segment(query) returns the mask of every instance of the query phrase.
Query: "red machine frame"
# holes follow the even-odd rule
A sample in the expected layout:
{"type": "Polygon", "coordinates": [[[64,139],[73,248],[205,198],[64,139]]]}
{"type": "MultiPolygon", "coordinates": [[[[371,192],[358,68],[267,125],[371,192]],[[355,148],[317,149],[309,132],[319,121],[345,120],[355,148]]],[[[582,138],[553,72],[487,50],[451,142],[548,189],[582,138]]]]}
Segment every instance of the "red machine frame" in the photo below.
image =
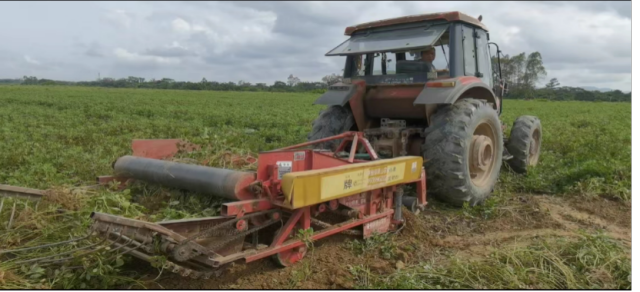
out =
{"type": "MultiPolygon", "coordinates": [[[[236,196],[240,201],[223,203],[220,219],[226,221],[237,221],[234,227],[238,232],[246,231],[249,225],[260,227],[263,223],[288,217],[285,224],[278,231],[268,245],[254,243],[253,245],[240,251],[215,253],[208,252],[208,264],[213,267],[218,267],[227,263],[242,259],[249,263],[272,255],[282,266],[288,266],[302,259],[306,252],[305,241],[295,236],[299,229],[306,230],[315,225],[320,227],[319,231],[314,231],[306,240],[318,240],[337,233],[358,234],[366,238],[377,232],[382,233],[397,229],[404,222],[399,212],[403,196],[402,185],[415,184],[417,206],[422,210],[426,205],[426,176],[423,168],[420,179],[406,183],[385,187],[318,204],[297,209],[287,208],[282,193],[278,161],[292,161],[289,172],[320,169],[368,161],[356,159],[356,153],[360,149],[367,153],[372,160],[379,160],[378,156],[362,132],[347,132],[339,135],[260,153],[258,159],[258,169],[253,180],[246,179],[235,186],[236,196]],[[301,148],[339,139],[343,139],[335,152],[301,148]],[[344,221],[332,224],[318,220],[316,217],[326,212],[332,212],[348,217],[344,221]],[[274,211],[267,216],[250,216],[270,210],[274,211]],[[348,157],[343,158],[345,151],[350,144],[348,157]],[[349,230],[362,225],[362,230],[349,230]]],[[[144,144],[134,142],[137,147],[135,154],[144,157],[145,153],[153,153],[152,159],[171,157],[177,153],[180,141],[172,140],[170,144],[165,140],[146,140],[144,144]],[[151,151],[139,148],[145,144],[151,151]]],[[[129,225],[140,225],[132,220],[99,213],[94,219],[101,221],[129,225]]],[[[187,238],[172,231],[171,225],[158,224],[167,228],[163,233],[178,242],[183,241],[187,238]]],[[[98,178],[99,183],[106,184],[112,181],[131,182],[129,178],[106,176],[98,178]]],[[[189,145],[189,149],[197,149],[197,146],[189,145]]],[[[153,227],[157,232],[162,227],[153,227]]]]}

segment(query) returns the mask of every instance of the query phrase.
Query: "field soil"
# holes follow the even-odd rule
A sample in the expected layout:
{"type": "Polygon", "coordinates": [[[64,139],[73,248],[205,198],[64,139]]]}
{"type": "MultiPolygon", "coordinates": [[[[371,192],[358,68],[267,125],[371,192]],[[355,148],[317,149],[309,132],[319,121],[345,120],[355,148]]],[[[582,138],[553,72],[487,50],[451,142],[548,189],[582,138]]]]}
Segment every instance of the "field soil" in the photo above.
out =
{"type": "MultiPolygon", "coordinates": [[[[358,266],[363,267],[373,275],[389,275],[408,266],[429,262],[437,264],[451,258],[470,260],[480,260],[491,255],[493,251],[528,246],[534,239],[555,237],[569,239],[580,236],[580,232],[601,232],[623,243],[630,254],[631,244],[631,205],[627,203],[600,198],[586,199],[566,198],[541,195],[523,195],[512,196],[507,202],[499,207],[499,215],[491,219],[466,215],[460,210],[448,210],[432,206],[417,216],[405,210],[406,225],[399,233],[388,237],[369,250],[359,254],[353,248],[353,240],[364,241],[352,236],[338,235],[316,242],[312,253],[308,253],[305,259],[291,267],[280,268],[268,258],[248,264],[240,262],[233,264],[217,278],[192,280],[164,271],[152,288],[169,289],[343,289],[355,288],[355,281],[363,282],[363,275],[353,274],[351,268],[358,266]],[[393,256],[385,257],[378,248],[391,247],[393,256]]],[[[150,277],[156,278],[159,273],[150,270],[150,277]]]]}

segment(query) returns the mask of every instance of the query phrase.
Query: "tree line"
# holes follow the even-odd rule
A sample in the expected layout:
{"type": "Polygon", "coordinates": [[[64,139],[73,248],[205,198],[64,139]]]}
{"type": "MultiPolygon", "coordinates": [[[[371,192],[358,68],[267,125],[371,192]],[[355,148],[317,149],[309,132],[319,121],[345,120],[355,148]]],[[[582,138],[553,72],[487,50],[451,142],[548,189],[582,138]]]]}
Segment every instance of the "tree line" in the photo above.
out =
{"type": "MultiPolygon", "coordinates": [[[[76,82],[39,79],[33,76],[25,76],[21,79],[0,79],[0,84],[47,85],[58,85],[121,88],[137,88],[160,89],[189,90],[234,91],[300,92],[323,93],[333,84],[342,80],[342,76],[335,74],[327,75],[317,82],[303,82],[292,74],[284,81],[276,81],[270,85],[263,83],[252,83],[241,80],[237,82],[223,82],[209,81],[204,77],[200,82],[178,81],[170,78],[154,79],[146,80],[145,78],[132,76],[118,79],[110,78],[100,78],[94,81],[84,81],[76,82]]],[[[554,101],[594,101],[631,102],[631,93],[624,93],[618,90],[605,92],[588,90],[578,87],[562,86],[557,78],[552,78],[543,88],[535,87],[547,74],[541,54],[537,52],[527,54],[523,52],[515,56],[503,55],[498,63],[497,57],[492,58],[495,70],[493,78],[498,79],[498,64],[501,70],[502,78],[507,81],[509,89],[505,99],[544,99],[554,101]]]]}
{"type": "MultiPolygon", "coordinates": [[[[548,76],[540,52],[534,52],[527,55],[524,52],[514,56],[505,55],[501,57],[499,63],[496,57],[492,58],[494,68],[500,68],[502,77],[508,84],[508,93],[504,99],[523,99],[527,100],[536,99],[543,99],[555,101],[568,101],[572,100],[583,101],[596,101],[627,102],[631,102],[631,93],[624,93],[619,90],[615,90],[606,92],[588,90],[578,87],[574,87],[562,86],[557,78],[551,78],[549,82],[542,88],[536,87],[541,78],[548,76]]],[[[498,79],[497,69],[493,77],[498,79]]]]}
{"type": "Polygon", "coordinates": [[[301,82],[298,78],[291,75],[286,82],[281,81],[277,81],[270,85],[263,83],[252,83],[241,80],[237,82],[223,82],[209,81],[204,77],[200,82],[178,81],[170,78],[154,79],[146,80],[145,78],[132,76],[125,78],[116,79],[112,78],[103,78],[93,81],[83,81],[75,82],[41,79],[31,76],[26,76],[21,79],[7,80],[9,79],[0,80],[0,84],[44,85],[60,85],[115,88],[135,88],[158,89],[189,90],[235,91],[265,91],[288,92],[324,92],[328,87],[328,83],[324,82],[301,82]]]}

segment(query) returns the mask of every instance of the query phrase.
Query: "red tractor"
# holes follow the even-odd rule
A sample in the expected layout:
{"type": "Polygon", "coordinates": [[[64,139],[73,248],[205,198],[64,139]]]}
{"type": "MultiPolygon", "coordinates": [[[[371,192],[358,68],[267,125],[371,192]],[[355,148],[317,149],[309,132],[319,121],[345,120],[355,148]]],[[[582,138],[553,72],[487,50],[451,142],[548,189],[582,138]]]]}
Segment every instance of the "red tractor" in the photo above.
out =
{"type": "MultiPolygon", "coordinates": [[[[308,139],[315,140],[333,136],[348,131],[363,131],[380,157],[423,156],[430,193],[451,204],[460,206],[467,202],[472,206],[482,202],[490,195],[498,178],[502,162],[506,161],[515,172],[524,173],[538,162],[542,133],[540,120],[533,116],[521,116],[514,123],[508,140],[503,139],[505,127],[499,119],[503,109],[502,100],[507,91],[507,85],[501,77],[499,46],[490,41],[487,27],[478,19],[459,12],[449,12],[402,17],[366,23],[345,28],[345,35],[351,37],[325,55],[346,57],[342,81],[331,85],[326,93],[319,97],[314,103],[328,106],[316,119],[308,139]],[[490,45],[496,46],[497,67],[492,64],[490,45]]],[[[340,141],[332,141],[322,146],[333,151],[340,141]]]]}

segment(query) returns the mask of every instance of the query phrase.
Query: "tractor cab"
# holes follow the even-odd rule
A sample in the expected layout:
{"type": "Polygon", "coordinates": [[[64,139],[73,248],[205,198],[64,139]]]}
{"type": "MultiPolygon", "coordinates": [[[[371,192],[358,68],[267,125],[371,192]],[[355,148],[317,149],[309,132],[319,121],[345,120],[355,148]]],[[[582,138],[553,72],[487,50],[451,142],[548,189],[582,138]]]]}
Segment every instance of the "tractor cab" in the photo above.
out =
{"type": "Polygon", "coordinates": [[[489,49],[489,38],[488,29],[477,19],[458,12],[410,16],[384,20],[347,27],[344,34],[351,37],[328,52],[325,56],[346,56],[343,79],[348,82],[354,80],[364,80],[367,85],[402,84],[412,84],[464,76],[474,76],[479,78],[491,89],[494,84],[491,60],[489,49]]]}

